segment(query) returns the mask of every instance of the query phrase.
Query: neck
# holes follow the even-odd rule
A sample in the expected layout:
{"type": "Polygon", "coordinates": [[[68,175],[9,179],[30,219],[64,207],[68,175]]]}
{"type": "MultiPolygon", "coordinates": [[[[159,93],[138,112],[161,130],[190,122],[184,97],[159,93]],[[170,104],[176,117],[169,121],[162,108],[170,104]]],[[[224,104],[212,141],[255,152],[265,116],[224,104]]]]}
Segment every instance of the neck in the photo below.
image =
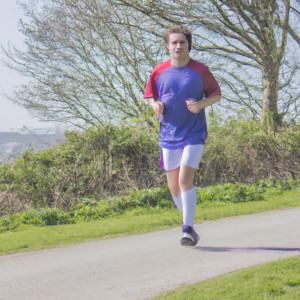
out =
{"type": "Polygon", "coordinates": [[[190,61],[190,57],[188,55],[186,58],[178,60],[179,59],[171,58],[171,64],[175,66],[176,67],[182,67],[186,66],[189,62],[190,61]]]}

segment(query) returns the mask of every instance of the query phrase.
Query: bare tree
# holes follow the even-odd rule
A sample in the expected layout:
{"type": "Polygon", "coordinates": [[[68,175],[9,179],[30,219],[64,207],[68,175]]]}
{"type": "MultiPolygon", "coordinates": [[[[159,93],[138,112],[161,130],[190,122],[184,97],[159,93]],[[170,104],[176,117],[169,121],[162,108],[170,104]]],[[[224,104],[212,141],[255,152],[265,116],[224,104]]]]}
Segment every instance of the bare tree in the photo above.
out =
{"type": "MultiPolygon", "coordinates": [[[[223,77],[223,84],[227,86],[230,92],[225,94],[225,98],[230,101],[245,105],[254,113],[261,113],[263,124],[275,126],[279,125],[285,114],[293,109],[298,117],[299,100],[299,90],[287,91],[286,87],[290,87],[296,72],[299,70],[298,63],[286,61],[287,42],[292,43],[289,35],[299,42],[299,36],[292,27],[298,24],[296,19],[291,22],[290,11],[296,11],[299,15],[299,11],[294,6],[299,4],[299,0],[293,2],[293,7],[290,0],[195,0],[185,1],[181,0],[171,1],[167,0],[147,1],[121,0],[110,0],[116,4],[133,8],[141,13],[148,19],[156,22],[157,27],[166,27],[170,24],[183,24],[192,29],[195,39],[193,47],[196,51],[209,53],[231,63],[232,69],[224,71],[228,75],[223,77]],[[283,92],[279,98],[279,91],[283,92]],[[281,101],[280,112],[278,106],[281,101]],[[247,76],[244,76],[247,69],[247,76]],[[285,99],[281,98],[285,94],[285,99]]],[[[298,58],[299,53],[294,53],[294,58],[298,58]]]]}
{"type": "Polygon", "coordinates": [[[20,3],[26,15],[25,21],[21,21],[21,30],[26,38],[25,43],[27,48],[24,52],[13,47],[3,48],[8,58],[5,64],[9,67],[30,78],[31,81],[20,89],[16,89],[15,93],[11,100],[27,108],[32,114],[45,121],[68,121],[79,126],[86,124],[101,126],[112,120],[142,117],[147,123],[152,124],[152,118],[142,98],[149,72],[162,58],[165,53],[162,42],[157,35],[149,34],[137,29],[144,22],[132,8],[124,8],[120,10],[106,1],[80,0],[56,0],[52,1],[36,0],[31,0],[20,3]]]}
{"type": "Polygon", "coordinates": [[[280,0],[274,1],[225,1],[209,0],[171,1],[167,0],[147,1],[119,0],[24,0],[21,4],[27,16],[26,21],[21,21],[21,29],[26,37],[27,51],[21,51],[13,47],[4,50],[8,57],[7,66],[32,79],[30,83],[17,90],[11,100],[28,108],[30,112],[42,120],[68,121],[83,126],[78,120],[96,126],[101,126],[112,120],[134,119],[139,118],[153,125],[153,115],[142,99],[147,80],[153,67],[168,57],[162,38],[165,30],[171,24],[184,24],[193,31],[194,39],[192,57],[206,63],[214,73],[222,87],[224,99],[221,106],[235,110],[242,108],[254,117],[261,117],[266,125],[279,125],[285,115],[293,120],[299,116],[299,95],[298,79],[299,71],[298,60],[299,54],[297,40],[298,32],[296,27],[298,10],[298,0],[293,7],[289,1],[280,0]]]}

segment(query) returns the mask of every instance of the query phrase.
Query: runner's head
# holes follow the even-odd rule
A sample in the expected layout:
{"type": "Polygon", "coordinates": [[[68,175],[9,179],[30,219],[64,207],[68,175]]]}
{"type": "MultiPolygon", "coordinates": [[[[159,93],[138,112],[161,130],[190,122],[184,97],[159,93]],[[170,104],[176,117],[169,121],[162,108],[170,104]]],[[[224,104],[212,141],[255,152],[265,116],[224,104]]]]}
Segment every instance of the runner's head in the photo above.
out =
{"type": "Polygon", "coordinates": [[[190,30],[184,26],[182,25],[178,26],[170,26],[167,30],[165,34],[164,40],[169,50],[170,50],[170,43],[174,40],[174,36],[181,36],[184,41],[185,39],[188,44],[188,52],[190,52],[192,43],[192,34],[190,30]]]}

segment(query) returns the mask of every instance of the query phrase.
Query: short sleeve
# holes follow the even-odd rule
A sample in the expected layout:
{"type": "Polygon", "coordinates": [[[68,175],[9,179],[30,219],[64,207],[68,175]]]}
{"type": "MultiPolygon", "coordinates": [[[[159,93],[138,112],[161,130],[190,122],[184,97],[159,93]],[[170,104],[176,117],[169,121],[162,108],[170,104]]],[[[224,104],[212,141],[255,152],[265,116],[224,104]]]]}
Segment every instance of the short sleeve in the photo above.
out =
{"type": "Polygon", "coordinates": [[[155,78],[155,76],[154,72],[152,72],[149,79],[143,98],[154,98],[159,97],[159,95],[157,89],[155,78]]]}
{"type": "Polygon", "coordinates": [[[211,72],[210,71],[208,67],[204,75],[204,93],[206,98],[218,95],[222,96],[220,87],[218,83],[211,72]]]}

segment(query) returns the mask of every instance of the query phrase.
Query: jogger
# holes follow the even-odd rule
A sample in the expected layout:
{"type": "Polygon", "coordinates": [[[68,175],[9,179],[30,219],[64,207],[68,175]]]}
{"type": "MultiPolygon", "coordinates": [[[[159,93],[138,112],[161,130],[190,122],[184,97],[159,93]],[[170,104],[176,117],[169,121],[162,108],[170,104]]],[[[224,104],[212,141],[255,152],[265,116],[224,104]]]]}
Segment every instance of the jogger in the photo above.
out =
{"type": "Polygon", "coordinates": [[[217,82],[207,66],[190,58],[189,53],[192,43],[192,33],[183,26],[171,26],[165,33],[165,43],[170,53],[171,59],[155,67],[148,82],[144,96],[153,109],[161,124],[159,134],[159,144],[162,149],[161,154],[161,168],[165,169],[169,188],[176,206],[183,214],[183,232],[181,244],[192,246],[197,244],[199,237],[193,227],[197,201],[195,188],[193,184],[194,171],[198,168],[207,136],[207,127],[205,115],[205,107],[209,106],[221,99],[221,91],[217,82]]]}

